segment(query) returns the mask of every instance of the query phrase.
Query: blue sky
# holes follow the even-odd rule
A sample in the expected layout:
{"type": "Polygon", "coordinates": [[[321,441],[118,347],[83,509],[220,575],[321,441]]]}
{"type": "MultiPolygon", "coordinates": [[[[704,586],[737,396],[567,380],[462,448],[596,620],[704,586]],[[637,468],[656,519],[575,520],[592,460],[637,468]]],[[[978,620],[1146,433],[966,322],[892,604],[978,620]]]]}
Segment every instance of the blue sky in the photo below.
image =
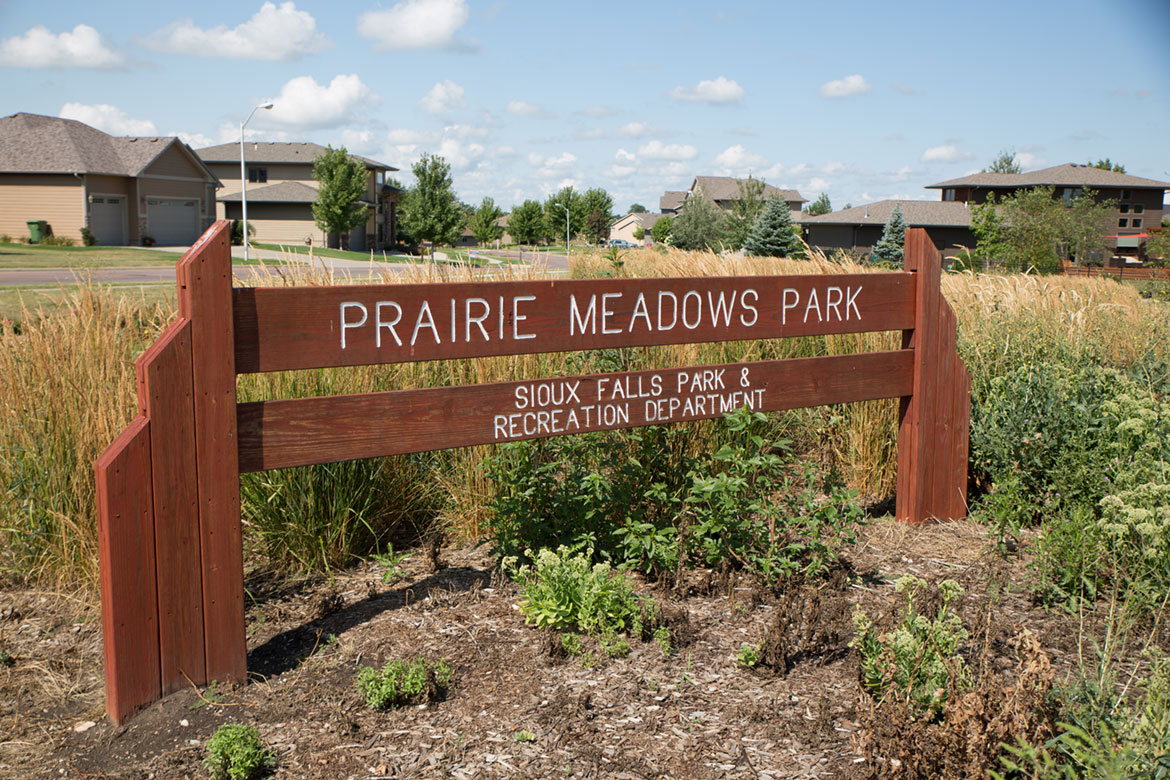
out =
{"type": "Polygon", "coordinates": [[[835,208],[888,198],[938,199],[922,186],[978,170],[1004,148],[1015,149],[1026,169],[1109,156],[1134,174],[1170,181],[1170,0],[1020,1],[667,3],[428,0],[340,3],[313,2],[87,3],[0,0],[0,115],[21,111],[73,117],[115,134],[179,134],[194,146],[238,140],[238,124],[256,103],[270,99],[277,105],[248,124],[249,139],[318,141],[370,156],[404,170],[424,152],[441,154],[452,164],[456,191],[469,203],[490,195],[505,208],[568,185],[607,188],[620,212],[635,200],[655,210],[662,191],[687,188],[694,174],[756,176],[812,199],[827,191],[835,208]]]}

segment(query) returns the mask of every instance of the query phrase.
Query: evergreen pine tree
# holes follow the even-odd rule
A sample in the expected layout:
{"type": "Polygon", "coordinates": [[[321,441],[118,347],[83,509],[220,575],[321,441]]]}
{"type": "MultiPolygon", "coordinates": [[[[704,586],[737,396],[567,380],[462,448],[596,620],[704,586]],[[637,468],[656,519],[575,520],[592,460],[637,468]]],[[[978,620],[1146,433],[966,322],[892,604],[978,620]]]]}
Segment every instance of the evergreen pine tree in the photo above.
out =
{"type": "Polygon", "coordinates": [[[776,194],[769,198],[759,216],[748,233],[744,245],[744,250],[747,255],[788,257],[800,255],[802,248],[798,232],[787,203],[776,194]]]}
{"type": "Polygon", "coordinates": [[[875,262],[881,262],[899,267],[903,266],[903,255],[905,236],[905,232],[908,226],[904,218],[900,205],[896,205],[884,227],[881,237],[871,252],[871,260],[875,262]]]}

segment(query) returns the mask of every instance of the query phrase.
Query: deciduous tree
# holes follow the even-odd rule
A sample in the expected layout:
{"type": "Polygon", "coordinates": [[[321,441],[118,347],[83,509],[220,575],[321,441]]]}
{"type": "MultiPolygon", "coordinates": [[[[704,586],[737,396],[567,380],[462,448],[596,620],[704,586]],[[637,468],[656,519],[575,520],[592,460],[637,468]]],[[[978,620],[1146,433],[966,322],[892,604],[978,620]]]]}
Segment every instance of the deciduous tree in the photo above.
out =
{"type": "Polygon", "coordinates": [[[628,213],[647,213],[647,208],[643,205],[639,203],[633,203],[629,208],[628,213]]]}
{"type": "Polygon", "coordinates": [[[830,213],[832,209],[829,197],[827,193],[821,192],[817,199],[805,207],[805,212],[814,216],[830,213]]]}
{"type": "Polygon", "coordinates": [[[582,197],[572,186],[567,186],[549,197],[544,203],[545,231],[545,237],[554,242],[564,238],[566,234],[566,215],[565,208],[568,208],[568,231],[570,237],[576,237],[584,231],[586,214],[582,197]]]}
{"type": "Polygon", "coordinates": [[[1108,157],[1095,162],[1089,162],[1086,164],[1099,169],[1125,174],[1126,172],[1125,166],[1118,163],[1113,163],[1108,157]]]}
{"type": "Polygon", "coordinates": [[[721,249],[728,244],[728,232],[727,219],[723,211],[713,202],[700,192],[696,192],[686,199],[671,225],[671,244],[679,248],[690,250],[721,249]]]}
{"type": "Polygon", "coordinates": [[[520,244],[535,244],[545,237],[545,227],[544,212],[540,202],[533,200],[527,200],[519,206],[514,207],[508,220],[508,231],[516,242],[520,244]]]}
{"type": "Polygon", "coordinates": [[[738,196],[732,203],[731,212],[727,215],[728,233],[727,243],[733,250],[743,247],[748,234],[757,221],[765,202],[763,196],[765,185],[763,181],[749,177],[746,181],[738,182],[738,196]]]}
{"type": "Polygon", "coordinates": [[[667,242],[671,234],[673,219],[668,216],[664,216],[655,222],[650,231],[653,241],[658,244],[663,244],[667,242]]]}
{"type": "Polygon", "coordinates": [[[430,241],[436,244],[455,244],[466,221],[465,213],[453,190],[450,166],[440,155],[425,155],[411,167],[416,181],[399,207],[399,219],[405,231],[416,241],[430,241]]]}
{"type": "Polygon", "coordinates": [[[602,188],[592,188],[583,193],[581,208],[585,215],[584,233],[587,241],[594,244],[599,244],[605,241],[608,236],[613,205],[612,197],[602,188]]]}
{"type": "Polygon", "coordinates": [[[1001,151],[989,166],[983,169],[983,172],[1017,174],[1022,173],[1022,169],[1016,159],[1014,150],[1006,149],[1001,151]]]}
{"type": "Polygon", "coordinates": [[[471,216],[470,223],[470,228],[480,244],[489,244],[502,236],[504,229],[498,222],[503,213],[491,197],[484,197],[480,205],[471,216]]]}
{"type": "Polygon", "coordinates": [[[318,227],[327,234],[337,234],[343,249],[348,248],[349,233],[365,222],[368,206],[360,200],[368,187],[369,173],[363,161],[350,156],[344,146],[335,150],[330,146],[313,159],[313,176],[319,183],[316,199],[312,205],[314,220],[318,227]]]}

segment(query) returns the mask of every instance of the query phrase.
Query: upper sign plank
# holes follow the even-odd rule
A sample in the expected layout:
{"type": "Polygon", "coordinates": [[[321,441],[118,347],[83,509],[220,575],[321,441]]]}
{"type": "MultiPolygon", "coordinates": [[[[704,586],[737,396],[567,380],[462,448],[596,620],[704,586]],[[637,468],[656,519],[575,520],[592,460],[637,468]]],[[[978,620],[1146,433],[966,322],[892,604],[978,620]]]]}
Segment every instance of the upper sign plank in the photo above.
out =
{"type": "Polygon", "coordinates": [[[914,285],[910,273],[733,277],[690,279],[600,279],[292,288],[238,288],[233,291],[236,371],[242,373],[636,346],[742,340],[907,329],[914,325],[914,285]]]}

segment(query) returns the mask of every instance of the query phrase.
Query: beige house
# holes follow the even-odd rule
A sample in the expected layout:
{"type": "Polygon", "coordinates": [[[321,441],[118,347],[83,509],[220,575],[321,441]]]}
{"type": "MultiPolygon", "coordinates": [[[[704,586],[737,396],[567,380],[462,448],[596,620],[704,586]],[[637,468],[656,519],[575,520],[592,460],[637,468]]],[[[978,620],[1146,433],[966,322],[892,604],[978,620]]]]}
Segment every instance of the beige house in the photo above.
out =
{"type": "Polygon", "coordinates": [[[100,245],[136,245],[153,242],[163,246],[186,246],[193,242],[215,218],[215,191],[220,182],[189,147],[176,137],[113,137],[78,121],[34,114],[20,113],[0,118],[0,233],[16,237],[28,235],[27,221],[45,220],[54,235],[82,241],[82,228],[88,228],[100,245]]]}
{"type": "MultiPolygon", "coordinates": [[[[312,165],[314,158],[327,149],[316,143],[248,142],[244,144],[248,220],[253,242],[337,247],[340,243],[336,235],[327,235],[315,224],[311,206],[316,199],[318,182],[313,178],[312,165]]],[[[368,207],[367,222],[349,234],[348,248],[359,251],[382,248],[396,241],[396,208],[398,191],[387,183],[387,174],[399,169],[364,157],[352,155],[366,164],[369,175],[366,192],[362,200],[368,207]]],[[[195,150],[208,167],[224,183],[224,191],[218,196],[217,213],[220,218],[241,219],[240,146],[237,142],[195,150]]]]}
{"type": "Polygon", "coordinates": [[[609,236],[609,241],[624,240],[636,245],[645,245],[653,242],[649,232],[655,224],[667,214],[660,214],[645,212],[628,214],[615,221],[611,226],[609,236]],[[635,234],[639,227],[645,232],[641,239],[636,238],[635,234]]]}

